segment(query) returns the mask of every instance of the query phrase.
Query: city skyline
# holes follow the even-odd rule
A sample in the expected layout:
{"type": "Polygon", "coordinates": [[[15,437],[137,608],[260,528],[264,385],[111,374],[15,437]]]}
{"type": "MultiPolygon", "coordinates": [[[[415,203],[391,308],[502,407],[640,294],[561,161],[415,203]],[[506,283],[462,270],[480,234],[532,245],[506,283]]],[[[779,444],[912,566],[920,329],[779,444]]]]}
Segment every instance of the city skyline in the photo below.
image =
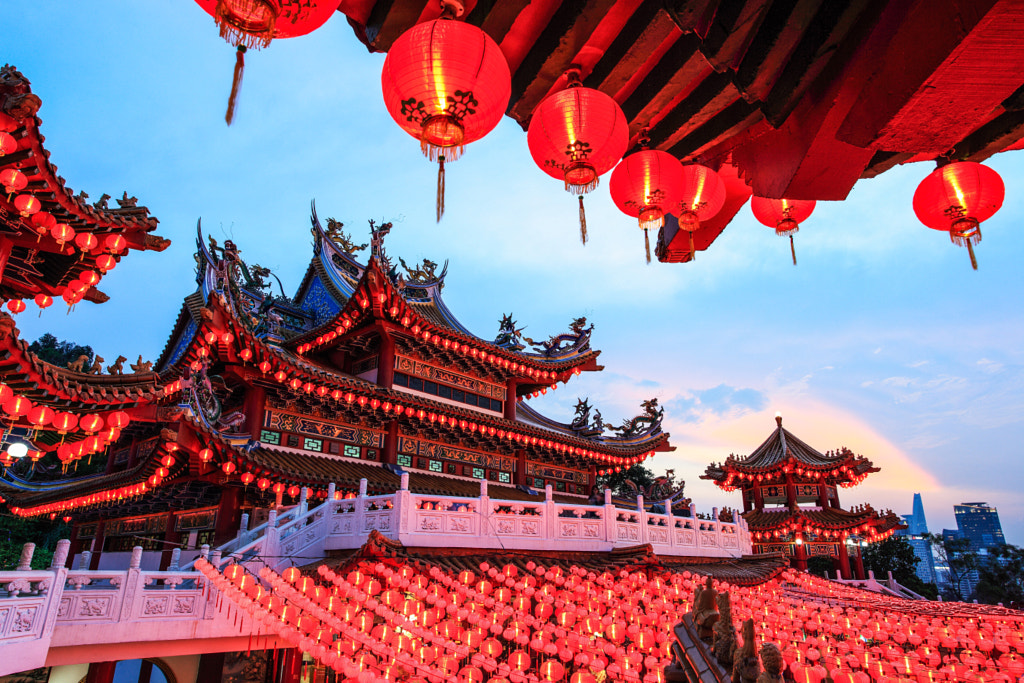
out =
{"type": "Polygon", "coordinates": [[[739,496],[720,493],[697,477],[708,462],[749,453],[771,433],[774,412],[782,411],[789,429],[820,451],[846,446],[872,459],[883,471],[841,497],[845,506],[866,501],[902,513],[912,492],[923,491],[934,528],[953,526],[953,504],[982,499],[1000,509],[1009,543],[1024,533],[1024,505],[1016,494],[1024,482],[1014,454],[1024,432],[1023,330],[1019,315],[1022,199],[1013,190],[1024,177],[1024,160],[1011,153],[990,160],[1009,188],[1003,210],[982,227],[978,273],[971,272],[966,252],[915,221],[909,199],[930,165],[913,164],[860,183],[845,203],[821,203],[795,239],[800,266],[791,267],[787,243],[756,223],[746,207],[718,241],[689,265],[643,264],[642,232],[610,203],[606,178],[587,202],[591,244],[579,246],[573,199],[532,164],[523,132],[508,118],[448,169],[447,214],[439,225],[433,219],[434,167],[420,156],[417,143],[395,127],[380,102],[380,55],[368,55],[339,16],[309,38],[281,41],[249,57],[236,123],[225,129],[222,116],[234,57],[207,16],[193,4],[140,9],[124,2],[87,10],[46,2],[25,8],[22,30],[11,38],[5,60],[21,69],[42,99],[42,131],[69,186],[92,194],[130,192],[162,220],[157,232],[175,241],[165,254],[133,254],[100,283],[112,300],[101,306],[82,304],[68,317],[58,304],[38,318],[32,306],[17,321],[27,341],[47,332],[94,347],[101,355],[157,358],[184,296],[190,292],[196,218],[219,240],[232,235],[247,260],[272,267],[293,293],[309,260],[308,203],[315,198],[321,218],[335,216],[362,242],[367,218],[395,221],[388,249],[409,261],[451,259],[445,299],[468,328],[484,338],[497,332],[497,318],[511,311],[535,339],[558,333],[580,314],[596,323],[594,342],[610,371],[585,375],[537,401],[540,411],[567,420],[577,396],[588,396],[614,423],[639,411],[639,401],[656,394],[666,407],[666,425],[678,450],[648,463],[654,470],[675,469],[699,504],[740,506],[739,496]],[[126,320],[136,326],[131,341],[122,337],[126,320]]]}

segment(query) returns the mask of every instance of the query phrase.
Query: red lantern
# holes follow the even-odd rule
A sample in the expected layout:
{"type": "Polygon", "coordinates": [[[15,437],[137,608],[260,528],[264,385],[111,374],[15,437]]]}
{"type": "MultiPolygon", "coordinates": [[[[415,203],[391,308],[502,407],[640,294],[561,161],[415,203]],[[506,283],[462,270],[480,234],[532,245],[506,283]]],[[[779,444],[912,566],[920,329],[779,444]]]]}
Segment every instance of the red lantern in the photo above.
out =
{"type": "Polygon", "coordinates": [[[53,427],[57,429],[60,434],[64,434],[76,428],[79,420],[75,414],[68,412],[60,412],[55,415],[51,423],[53,427]]]}
{"type": "Polygon", "coordinates": [[[250,472],[246,472],[241,475],[240,479],[244,485],[248,485],[255,480],[255,476],[250,472]]]}
{"type": "Polygon", "coordinates": [[[44,235],[57,225],[57,222],[53,215],[44,211],[40,211],[31,216],[31,220],[38,235],[37,242],[44,235]]]}
{"type": "Polygon", "coordinates": [[[257,487],[262,490],[265,490],[271,486],[269,479],[265,478],[260,478],[257,483],[257,487]]]}
{"type": "Polygon", "coordinates": [[[401,128],[420,141],[423,153],[431,160],[439,162],[436,214],[438,222],[444,211],[444,162],[457,160],[461,156],[464,146],[483,137],[498,124],[508,104],[511,92],[510,72],[505,58],[497,44],[478,27],[453,20],[462,7],[446,3],[443,18],[413,26],[396,40],[387,54],[382,71],[382,89],[386,108],[401,128]]]}
{"type": "Polygon", "coordinates": [[[120,234],[115,233],[113,234],[109,234],[104,240],[104,246],[106,250],[113,254],[119,253],[123,251],[126,245],[126,239],[120,234]]]}
{"type": "Polygon", "coordinates": [[[60,223],[51,228],[50,233],[53,238],[57,241],[59,247],[62,248],[68,242],[74,239],[76,235],[75,230],[68,225],[63,223],[60,223]]]}
{"type": "Polygon", "coordinates": [[[16,418],[27,414],[33,407],[32,401],[22,396],[17,395],[13,395],[4,402],[2,407],[4,412],[10,416],[16,418]]]}
{"type": "Polygon", "coordinates": [[[116,265],[116,260],[111,254],[103,254],[99,256],[95,260],[96,267],[105,273],[113,269],[116,265]]]}
{"type": "Polygon", "coordinates": [[[233,462],[227,461],[229,462],[225,462],[220,466],[225,475],[229,476],[235,471],[236,467],[233,462]]]}
{"type": "Polygon", "coordinates": [[[19,212],[22,217],[28,217],[38,212],[41,207],[41,203],[35,196],[28,194],[22,194],[15,197],[14,203],[15,207],[19,212]]]}
{"type": "Polygon", "coordinates": [[[721,209],[724,204],[726,196],[725,184],[714,170],[699,164],[682,165],[682,190],[678,210],[680,229],[689,232],[691,262],[695,256],[693,234],[700,226],[700,222],[714,217],[721,209]]]}
{"type": "Polygon", "coordinates": [[[104,423],[102,417],[96,414],[88,414],[79,418],[79,427],[87,433],[94,433],[102,429],[104,423]]]}
{"type": "Polygon", "coordinates": [[[27,186],[27,177],[20,170],[12,168],[8,168],[0,171],[0,181],[8,195],[12,194],[21,190],[27,186]]]}
{"type": "Polygon", "coordinates": [[[80,233],[75,238],[75,245],[83,252],[88,252],[94,249],[98,246],[98,240],[92,233],[80,233]]]}
{"type": "MultiPolygon", "coordinates": [[[[644,148],[622,160],[612,173],[609,186],[611,196],[617,207],[624,213],[638,218],[640,228],[644,230],[647,262],[650,263],[650,254],[648,230],[662,227],[664,223],[664,214],[679,203],[682,192],[682,175],[680,161],[666,152],[644,148]]],[[[642,139],[642,145],[647,141],[642,139]]]]}
{"type": "Polygon", "coordinates": [[[581,86],[577,69],[569,70],[567,88],[546,98],[536,109],[530,122],[528,133],[528,144],[535,163],[548,175],[564,181],[566,191],[579,196],[580,226],[581,241],[586,244],[587,237],[583,195],[597,189],[600,176],[613,168],[625,152],[629,141],[628,125],[619,105],[609,96],[599,91],[581,86]]]}
{"type": "Polygon", "coordinates": [[[948,232],[953,242],[968,249],[973,269],[978,270],[973,246],[981,241],[980,224],[996,213],[1002,205],[1005,193],[1004,183],[998,173],[989,167],[973,162],[955,162],[938,167],[918,185],[913,200],[913,208],[919,220],[927,227],[948,232]]]}
{"type": "Polygon", "coordinates": [[[816,205],[816,200],[769,199],[754,196],[751,200],[751,209],[756,219],[765,226],[775,229],[776,235],[790,237],[792,260],[796,266],[795,248],[792,237],[799,229],[799,224],[806,220],[812,213],[816,205]]]}
{"type": "Polygon", "coordinates": [[[5,132],[0,132],[0,157],[15,151],[17,148],[17,142],[13,136],[5,132]]]}
{"type": "Polygon", "coordinates": [[[212,449],[204,448],[199,451],[198,456],[201,462],[206,463],[210,461],[213,457],[213,453],[212,449]]]}
{"type": "Polygon", "coordinates": [[[45,426],[51,422],[54,416],[54,411],[50,408],[43,405],[38,405],[28,412],[28,421],[36,427],[39,428],[45,426]]]}
{"type": "Polygon", "coordinates": [[[26,305],[23,300],[17,299],[13,299],[7,302],[7,307],[12,313],[17,314],[21,313],[26,309],[26,305]]]}

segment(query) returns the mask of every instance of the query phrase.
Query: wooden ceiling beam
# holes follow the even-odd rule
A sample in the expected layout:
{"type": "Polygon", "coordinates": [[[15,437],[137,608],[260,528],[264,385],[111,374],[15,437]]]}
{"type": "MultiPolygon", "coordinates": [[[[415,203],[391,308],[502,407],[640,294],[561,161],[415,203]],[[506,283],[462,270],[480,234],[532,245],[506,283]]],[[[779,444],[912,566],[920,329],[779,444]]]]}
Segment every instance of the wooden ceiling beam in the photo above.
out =
{"type": "Polygon", "coordinates": [[[365,28],[365,34],[369,47],[374,51],[388,51],[396,39],[409,28],[415,26],[428,3],[427,0],[377,0],[372,9],[365,28]]]}
{"type": "Polygon", "coordinates": [[[642,69],[652,53],[678,30],[672,18],[664,8],[653,2],[645,2],[633,13],[617,36],[595,65],[583,82],[584,86],[604,91],[613,96],[642,69]]]}
{"type": "Polygon", "coordinates": [[[699,86],[704,78],[713,73],[704,57],[699,53],[700,41],[693,33],[681,35],[640,82],[632,93],[622,102],[622,108],[627,120],[632,128],[646,125],[666,108],[680,94],[699,86]]]}
{"type": "Polygon", "coordinates": [[[521,13],[530,4],[530,0],[478,0],[477,4],[467,16],[465,21],[480,28],[492,38],[496,43],[500,45],[521,13]]]}
{"type": "Polygon", "coordinates": [[[562,2],[515,72],[512,76],[512,92],[507,113],[526,129],[535,108],[574,61],[596,27],[614,5],[615,0],[567,0],[562,2]]]}

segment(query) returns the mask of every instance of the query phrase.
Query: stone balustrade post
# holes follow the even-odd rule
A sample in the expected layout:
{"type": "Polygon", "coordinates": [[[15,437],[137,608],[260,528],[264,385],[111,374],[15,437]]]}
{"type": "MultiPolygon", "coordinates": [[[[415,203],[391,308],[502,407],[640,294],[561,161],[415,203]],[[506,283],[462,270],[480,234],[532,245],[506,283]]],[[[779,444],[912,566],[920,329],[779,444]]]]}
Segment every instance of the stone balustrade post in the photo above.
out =
{"type": "Polygon", "coordinates": [[[550,540],[554,540],[557,527],[556,511],[553,499],[553,488],[551,484],[545,485],[545,504],[544,511],[545,521],[544,525],[545,531],[545,539],[550,540]]]}
{"type": "Polygon", "coordinates": [[[327,495],[326,500],[331,503],[335,500],[336,488],[336,483],[332,482],[328,484],[327,491],[327,495]]]}
{"type": "Polygon", "coordinates": [[[638,494],[636,500],[636,506],[638,530],[638,535],[639,543],[650,543],[648,530],[647,515],[644,505],[644,498],[642,494],[638,494]]]}
{"type": "Polygon", "coordinates": [[[181,550],[178,546],[172,550],[169,567],[168,568],[169,571],[178,571],[180,567],[180,562],[181,550]]]}
{"type": "Polygon", "coordinates": [[[604,491],[604,506],[603,515],[605,522],[605,541],[610,544],[614,545],[616,537],[617,514],[612,499],[612,491],[607,488],[604,491]]]}
{"type": "Polygon", "coordinates": [[[276,509],[270,509],[268,517],[267,529],[264,534],[263,546],[260,554],[265,560],[270,567],[276,571],[277,566],[285,561],[287,558],[280,557],[280,532],[277,526],[277,519],[278,515],[276,509]]]}
{"type": "Polygon", "coordinates": [[[50,567],[51,570],[54,570],[64,568],[67,562],[71,543],[69,539],[60,539],[57,544],[50,567]]]}
{"type": "Polygon", "coordinates": [[[411,495],[409,489],[409,472],[403,472],[400,481],[400,488],[394,496],[394,504],[392,512],[392,523],[391,527],[398,529],[399,539],[404,534],[410,533],[410,523],[409,519],[413,514],[414,507],[411,499],[411,495]]]}
{"type": "Polygon", "coordinates": [[[28,571],[31,569],[31,565],[36,545],[33,543],[25,543],[23,546],[18,564],[16,568],[19,571],[28,571]]]}
{"type": "Polygon", "coordinates": [[[135,546],[132,548],[130,560],[129,569],[139,569],[141,566],[141,562],[143,550],[142,546],[135,546]]]}
{"type": "Polygon", "coordinates": [[[488,488],[488,482],[485,478],[480,481],[480,494],[477,509],[477,515],[479,523],[477,532],[479,536],[484,537],[493,535],[489,522],[491,514],[490,502],[488,488]]]}
{"type": "Polygon", "coordinates": [[[133,546],[131,553],[129,565],[124,583],[121,587],[123,597],[119,622],[124,622],[137,616],[137,605],[141,603],[142,594],[144,587],[142,578],[141,565],[143,550],[142,546],[133,546]]]}
{"type": "Polygon", "coordinates": [[[359,484],[359,494],[355,501],[355,519],[353,533],[357,536],[362,536],[366,528],[366,508],[367,486],[367,481],[364,477],[359,484]]]}
{"type": "Polygon", "coordinates": [[[712,507],[712,518],[714,522],[713,528],[715,533],[716,545],[719,549],[723,547],[721,524],[719,517],[719,507],[712,507]]]}
{"type": "Polygon", "coordinates": [[[668,543],[669,547],[675,547],[676,534],[675,531],[675,525],[672,508],[672,501],[670,498],[666,498],[662,503],[663,508],[666,516],[666,523],[668,538],[668,543]]]}
{"type": "Polygon", "coordinates": [[[208,559],[210,554],[210,546],[207,544],[202,544],[200,548],[200,557],[203,559],[208,559]]]}
{"type": "Polygon", "coordinates": [[[308,487],[304,486],[300,488],[299,504],[298,502],[299,510],[299,515],[305,514],[308,510],[308,487]]]}
{"type": "Polygon", "coordinates": [[[249,513],[242,513],[238,532],[238,538],[240,539],[247,533],[250,519],[249,513]]]}
{"type": "Polygon", "coordinates": [[[84,550],[79,556],[79,560],[77,570],[88,570],[90,565],[92,552],[88,550],[84,550]]]}
{"type": "Polygon", "coordinates": [[[214,568],[219,570],[222,561],[220,549],[213,549],[209,556],[209,561],[214,568]]]}

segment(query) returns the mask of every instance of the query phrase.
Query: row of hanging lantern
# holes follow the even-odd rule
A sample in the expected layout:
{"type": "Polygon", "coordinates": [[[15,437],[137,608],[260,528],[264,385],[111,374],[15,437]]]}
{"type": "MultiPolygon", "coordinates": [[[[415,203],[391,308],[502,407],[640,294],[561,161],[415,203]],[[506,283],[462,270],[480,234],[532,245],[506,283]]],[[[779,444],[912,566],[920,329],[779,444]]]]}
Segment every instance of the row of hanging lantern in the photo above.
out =
{"type": "MultiPolygon", "coordinates": [[[[586,244],[587,230],[582,196],[597,188],[600,176],[613,168],[609,192],[620,211],[637,218],[644,235],[648,264],[650,260],[649,230],[663,226],[665,213],[678,215],[680,228],[689,234],[691,260],[695,256],[694,233],[721,210],[726,198],[726,186],[713,169],[696,163],[684,164],[666,152],[649,149],[646,131],[640,135],[641,150],[622,159],[629,143],[628,125],[619,105],[606,94],[581,85],[579,68],[573,65],[566,75],[566,87],[544,99],[533,114],[528,131],[528,143],[534,160],[545,173],[563,181],[567,191],[579,197],[580,240],[586,244]]],[[[461,0],[441,0],[442,17],[413,26],[396,40],[387,54],[381,76],[384,105],[401,128],[419,140],[424,156],[438,163],[436,213],[438,222],[444,213],[445,163],[459,159],[466,145],[485,136],[500,122],[511,93],[511,73],[500,47],[480,28],[455,20],[465,12],[461,0]]],[[[920,184],[914,198],[914,211],[925,226],[949,232],[953,242],[968,248],[973,268],[978,268],[972,247],[981,240],[980,223],[993,215],[1003,203],[1004,186],[996,171],[974,162],[943,163],[920,184]]],[[[332,3],[294,0],[196,0],[215,19],[224,38],[238,47],[238,61],[227,118],[230,125],[246,47],[266,47],[272,39],[303,35],[321,26],[333,13],[332,3]]],[[[792,237],[815,208],[815,200],[752,198],[754,218],[789,239],[793,263],[797,261],[792,237]]]]}

